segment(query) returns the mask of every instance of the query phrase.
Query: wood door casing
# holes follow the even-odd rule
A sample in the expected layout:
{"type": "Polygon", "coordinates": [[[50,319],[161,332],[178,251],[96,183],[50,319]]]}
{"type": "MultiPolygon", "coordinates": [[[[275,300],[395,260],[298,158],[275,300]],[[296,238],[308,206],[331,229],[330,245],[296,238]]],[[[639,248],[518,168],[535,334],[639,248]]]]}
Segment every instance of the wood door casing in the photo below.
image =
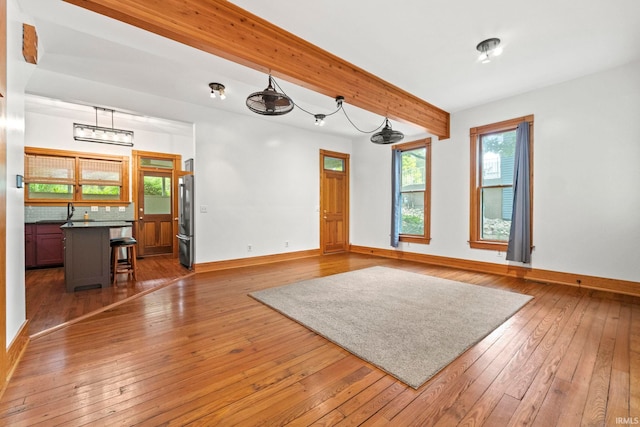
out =
{"type": "Polygon", "coordinates": [[[349,154],[320,150],[320,156],[321,184],[320,193],[321,197],[320,216],[320,230],[321,250],[323,254],[348,251],[349,241],[349,154]],[[342,161],[342,170],[327,169],[325,160],[329,158],[342,161]]]}
{"type": "Polygon", "coordinates": [[[174,236],[173,229],[174,225],[173,200],[174,195],[173,188],[172,172],[147,171],[143,170],[139,172],[139,183],[143,183],[138,188],[139,193],[138,196],[139,209],[138,216],[138,251],[140,256],[172,253],[174,236]],[[145,177],[155,177],[168,178],[171,183],[171,197],[169,213],[163,214],[150,214],[145,206],[145,187],[144,185],[145,177]]]}
{"type": "MultiPolygon", "coordinates": [[[[140,187],[145,184],[140,181],[141,171],[153,171],[171,173],[173,182],[172,194],[177,194],[178,175],[181,171],[182,160],[181,155],[177,154],[132,150],[132,200],[135,207],[135,216],[136,222],[134,228],[134,237],[140,242],[138,245],[138,256],[145,256],[144,250],[143,237],[144,228],[140,223],[140,205],[145,201],[140,199],[140,187]],[[157,167],[141,164],[146,159],[153,159],[163,161],[169,161],[173,164],[171,168],[163,167],[157,167]]],[[[171,238],[173,256],[178,258],[178,247],[176,235],[177,233],[177,214],[178,210],[177,197],[173,197],[172,206],[172,213],[173,219],[170,234],[166,230],[162,231],[163,239],[171,238]]]]}

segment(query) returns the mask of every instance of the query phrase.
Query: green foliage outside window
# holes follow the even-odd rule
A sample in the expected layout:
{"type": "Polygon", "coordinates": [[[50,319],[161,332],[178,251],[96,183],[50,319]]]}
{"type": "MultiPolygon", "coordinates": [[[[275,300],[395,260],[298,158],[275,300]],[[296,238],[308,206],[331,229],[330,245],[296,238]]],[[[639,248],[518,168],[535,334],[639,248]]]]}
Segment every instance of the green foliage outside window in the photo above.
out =
{"type": "Polygon", "coordinates": [[[413,149],[402,152],[401,187],[402,199],[401,214],[402,220],[400,232],[403,234],[416,235],[424,235],[424,196],[426,185],[425,173],[426,173],[425,165],[426,149],[424,148],[413,149]]]}
{"type": "Polygon", "coordinates": [[[29,193],[43,193],[66,194],[70,194],[72,191],[72,186],[65,184],[44,184],[32,183],[28,185],[29,193]]]}
{"type": "Polygon", "coordinates": [[[170,196],[171,192],[170,183],[170,178],[166,177],[146,176],[144,178],[144,195],[170,196]]]}

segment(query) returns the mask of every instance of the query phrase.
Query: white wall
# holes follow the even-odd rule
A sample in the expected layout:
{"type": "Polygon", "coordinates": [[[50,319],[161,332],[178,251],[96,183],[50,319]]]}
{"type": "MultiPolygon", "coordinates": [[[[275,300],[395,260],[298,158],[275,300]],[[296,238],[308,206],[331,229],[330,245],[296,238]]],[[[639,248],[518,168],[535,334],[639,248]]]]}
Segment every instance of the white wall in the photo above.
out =
{"type": "Polygon", "coordinates": [[[7,0],[7,121],[6,125],[7,139],[7,160],[6,181],[7,185],[6,212],[6,346],[10,345],[26,319],[25,297],[24,256],[24,224],[23,191],[16,188],[16,174],[23,174],[24,154],[23,150],[24,130],[24,88],[33,70],[34,66],[25,62],[22,56],[22,23],[31,23],[28,17],[21,15],[19,6],[15,0],[7,0]]]}
{"type": "MultiPolygon", "coordinates": [[[[456,113],[451,115],[451,139],[442,141],[434,140],[432,156],[432,241],[430,245],[401,244],[399,250],[464,259],[505,264],[504,253],[469,248],[469,128],[534,113],[534,249],[531,266],[535,268],[635,281],[640,281],[640,213],[640,165],[640,63],[636,62],[623,67],[545,88],[456,113]]],[[[353,175],[352,244],[389,249],[390,193],[390,148],[353,144],[353,175]]]]}
{"type": "Polygon", "coordinates": [[[196,122],[196,156],[195,161],[196,191],[196,263],[202,263],[319,248],[319,150],[324,149],[346,153],[351,153],[351,142],[346,139],[326,135],[313,126],[307,131],[280,125],[277,118],[247,117],[218,111],[209,120],[196,122]],[[200,206],[206,206],[207,213],[200,212],[200,206]],[[246,248],[252,244],[251,252],[246,248]]]}

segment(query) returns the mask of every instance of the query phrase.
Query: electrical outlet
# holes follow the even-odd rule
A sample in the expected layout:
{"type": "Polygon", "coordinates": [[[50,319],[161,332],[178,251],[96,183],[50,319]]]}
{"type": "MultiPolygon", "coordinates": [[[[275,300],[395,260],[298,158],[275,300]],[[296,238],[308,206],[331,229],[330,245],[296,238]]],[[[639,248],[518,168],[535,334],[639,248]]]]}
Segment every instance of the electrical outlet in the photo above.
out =
{"type": "Polygon", "coordinates": [[[289,241],[285,241],[284,244],[285,248],[288,248],[289,246],[289,241]]]}
{"type": "Polygon", "coordinates": [[[106,206],[105,209],[106,212],[110,212],[110,206],[106,206]]]}
{"type": "Polygon", "coordinates": [[[253,245],[249,244],[247,246],[247,251],[250,252],[252,251],[252,246],[253,245]]]}
{"type": "Polygon", "coordinates": [[[207,213],[208,210],[208,206],[206,205],[200,205],[200,213],[207,213]]]}
{"type": "Polygon", "coordinates": [[[125,212],[126,209],[124,208],[126,207],[120,206],[119,208],[119,212],[125,212]]]}
{"type": "Polygon", "coordinates": [[[91,211],[93,212],[97,212],[99,210],[98,207],[99,206],[91,206],[91,211]]]}

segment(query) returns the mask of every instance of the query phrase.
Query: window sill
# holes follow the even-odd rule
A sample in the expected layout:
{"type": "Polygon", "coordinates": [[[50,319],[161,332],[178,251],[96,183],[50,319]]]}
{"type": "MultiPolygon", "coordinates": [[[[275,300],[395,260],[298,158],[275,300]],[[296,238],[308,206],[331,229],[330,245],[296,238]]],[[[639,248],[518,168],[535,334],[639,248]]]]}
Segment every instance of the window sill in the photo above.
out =
{"type": "Polygon", "coordinates": [[[497,251],[506,252],[508,245],[506,242],[488,241],[469,241],[470,248],[477,249],[492,250],[497,251]]]}
{"type": "Polygon", "coordinates": [[[424,244],[429,244],[431,239],[429,238],[415,236],[411,236],[401,235],[399,238],[400,243],[401,242],[415,243],[424,244]]]}

